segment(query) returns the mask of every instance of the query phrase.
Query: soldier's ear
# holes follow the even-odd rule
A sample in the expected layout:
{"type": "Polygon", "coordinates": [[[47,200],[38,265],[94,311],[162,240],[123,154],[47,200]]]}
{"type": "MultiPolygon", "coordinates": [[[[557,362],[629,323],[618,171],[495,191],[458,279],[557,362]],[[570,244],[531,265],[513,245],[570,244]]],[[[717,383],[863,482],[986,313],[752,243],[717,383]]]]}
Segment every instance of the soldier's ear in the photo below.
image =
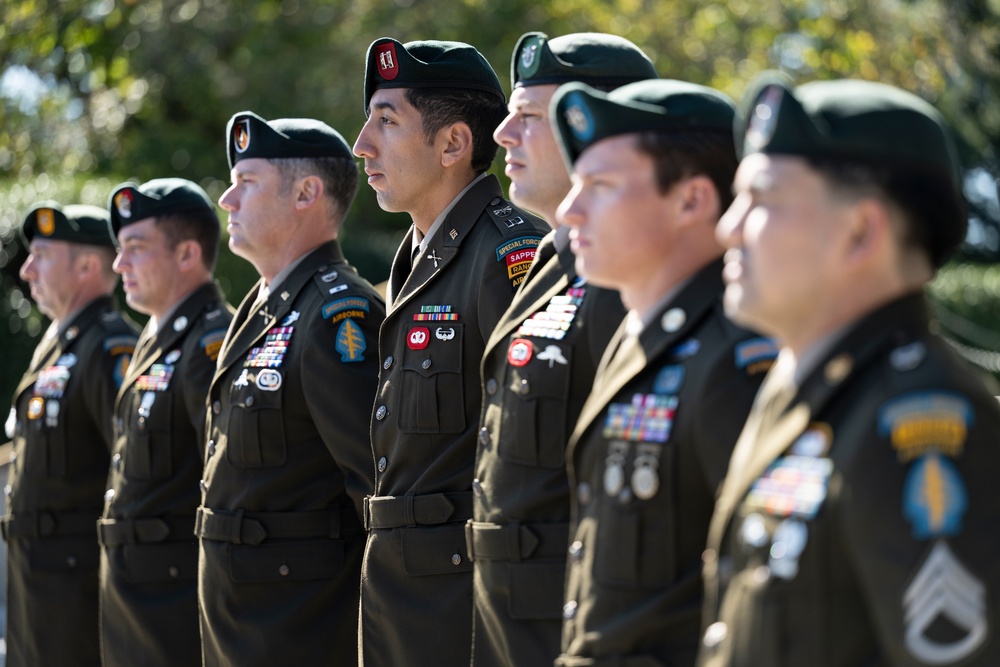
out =
{"type": "Polygon", "coordinates": [[[718,193],[712,180],[704,175],[696,175],[681,181],[674,186],[679,188],[680,202],[680,211],[682,215],[682,223],[686,222],[697,225],[702,225],[707,219],[714,225],[721,213],[718,193]]]}
{"type": "Polygon", "coordinates": [[[849,213],[847,248],[849,258],[857,260],[863,260],[888,249],[893,240],[894,229],[891,216],[885,205],[879,200],[872,198],[864,198],[854,203],[849,213]]]}
{"type": "Polygon", "coordinates": [[[442,145],[441,162],[442,166],[449,167],[458,164],[467,159],[471,164],[473,148],[473,137],[471,129],[467,123],[459,121],[439,130],[437,140],[442,145]]]}
{"type": "Polygon", "coordinates": [[[202,265],[202,258],[201,245],[193,239],[188,239],[179,242],[175,249],[175,256],[182,270],[186,271],[202,265]]]}
{"type": "Polygon", "coordinates": [[[297,180],[295,184],[296,191],[295,204],[297,209],[304,209],[309,207],[318,202],[323,195],[324,189],[322,179],[314,175],[309,175],[297,180]]]}

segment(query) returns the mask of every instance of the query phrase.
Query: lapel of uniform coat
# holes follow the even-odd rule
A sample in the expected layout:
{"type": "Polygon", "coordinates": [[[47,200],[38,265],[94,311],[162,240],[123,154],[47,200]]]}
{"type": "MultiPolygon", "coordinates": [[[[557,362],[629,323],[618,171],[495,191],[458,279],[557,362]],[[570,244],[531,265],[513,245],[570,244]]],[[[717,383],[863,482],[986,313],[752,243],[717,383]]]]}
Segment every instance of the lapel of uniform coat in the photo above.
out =
{"type": "Polygon", "coordinates": [[[621,326],[609,345],[609,353],[617,344],[618,348],[612,356],[604,358],[594,382],[594,388],[585,403],[570,442],[566,456],[572,457],[576,444],[588,428],[602,413],[609,402],[631,381],[648,366],[650,360],[656,358],[669,348],[686,340],[718,301],[723,289],[721,273],[723,264],[720,259],[701,269],[677,295],[656,314],[656,318],[643,331],[638,337],[624,335],[625,321],[621,326]],[[684,323],[674,331],[667,332],[661,325],[662,314],[675,309],[681,309],[685,314],[684,323]]]}
{"type": "MultiPolygon", "coordinates": [[[[390,311],[394,312],[410,301],[430,284],[435,281],[458,254],[460,246],[469,235],[491,200],[502,195],[497,179],[488,176],[477,183],[459,200],[448,214],[440,227],[414,262],[412,269],[398,292],[393,293],[390,311]]],[[[405,255],[409,253],[410,246],[404,242],[397,253],[394,265],[406,260],[405,255]]]]}
{"type": "MultiPolygon", "coordinates": [[[[221,299],[221,295],[216,284],[211,282],[198,287],[184,299],[171,316],[169,322],[160,322],[155,338],[151,343],[140,348],[137,344],[137,355],[133,357],[116,399],[116,412],[121,400],[135,381],[144,373],[167,351],[178,346],[179,342],[195,323],[206,303],[213,299],[221,299]],[[185,326],[178,326],[181,322],[185,326]]],[[[140,336],[140,342],[144,339],[146,332],[144,329],[140,336]]]]}
{"type": "MultiPolygon", "coordinates": [[[[855,375],[878,359],[880,352],[893,343],[898,327],[912,328],[916,322],[926,327],[927,316],[923,296],[912,295],[896,301],[868,315],[841,338],[804,380],[788,410],[773,422],[774,427],[759,422],[766,418],[757,402],[735,448],[729,471],[720,491],[709,533],[709,546],[718,550],[725,536],[725,531],[740,503],[753,484],[808,426],[814,415],[821,414],[828,404],[855,375]]],[[[763,386],[758,399],[765,393],[763,386]]]]}
{"type": "Polygon", "coordinates": [[[309,253],[279,286],[270,292],[264,308],[253,309],[260,285],[260,281],[250,291],[243,301],[230,329],[231,335],[227,335],[221,351],[213,383],[241,358],[272,328],[278,325],[289,313],[297,295],[316,273],[330,269],[342,259],[337,242],[333,241],[320,246],[309,253]]]}
{"type": "Polygon", "coordinates": [[[102,311],[111,306],[112,301],[110,296],[103,296],[95,299],[85,306],[61,332],[44,343],[45,347],[37,356],[33,355],[33,363],[16,388],[14,395],[15,401],[23,392],[34,384],[40,372],[55,363],[59,357],[69,353],[71,349],[90,327],[102,311]]]}

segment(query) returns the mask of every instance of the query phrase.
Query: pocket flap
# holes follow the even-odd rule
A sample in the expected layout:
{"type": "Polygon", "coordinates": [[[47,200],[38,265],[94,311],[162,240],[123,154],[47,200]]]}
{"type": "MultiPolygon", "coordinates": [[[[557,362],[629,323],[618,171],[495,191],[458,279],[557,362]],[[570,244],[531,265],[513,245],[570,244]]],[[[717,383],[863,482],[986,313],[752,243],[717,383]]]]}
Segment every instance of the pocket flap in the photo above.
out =
{"type": "Polygon", "coordinates": [[[465,539],[465,524],[449,524],[441,526],[407,528],[401,529],[401,543],[403,567],[407,574],[414,576],[471,572],[472,564],[468,556],[465,539]]]}

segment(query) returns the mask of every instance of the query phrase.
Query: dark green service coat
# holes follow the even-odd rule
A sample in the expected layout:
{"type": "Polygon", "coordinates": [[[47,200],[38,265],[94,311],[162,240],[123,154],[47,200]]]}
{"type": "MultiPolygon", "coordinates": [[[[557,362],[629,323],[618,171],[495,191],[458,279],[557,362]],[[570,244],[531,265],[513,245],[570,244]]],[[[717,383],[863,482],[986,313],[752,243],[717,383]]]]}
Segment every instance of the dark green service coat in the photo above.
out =
{"type": "Polygon", "coordinates": [[[618,293],[588,285],[577,276],[574,256],[568,246],[557,252],[551,232],[540,244],[533,268],[489,340],[481,367],[484,396],[480,425],[486,432],[479,442],[473,483],[475,520],[466,531],[474,565],[474,632],[473,663],[476,667],[550,664],[559,652],[570,511],[569,491],[565,463],[565,446],[591,388],[597,365],[625,313],[618,293]]]}
{"type": "Polygon", "coordinates": [[[924,296],[915,293],[883,306],[856,322],[804,379],[791,400],[764,401],[773,383],[769,376],[738,444],[713,517],[706,556],[706,626],[699,663],[704,666],[809,665],[813,667],[950,665],[983,667],[1000,665],[997,609],[1000,605],[1000,496],[996,489],[1000,471],[1000,410],[995,399],[945,342],[930,333],[924,296]]]}
{"type": "Polygon", "coordinates": [[[41,665],[99,665],[98,582],[99,547],[95,527],[101,513],[113,440],[112,413],[115,397],[124,378],[136,343],[136,327],[116,309],[112,297],[99,297],[83,308],[59,335],[42,339],[14,395],[16,420],[7,499],[8,513],[1,522],[8,549],[7,628],[7,666],[34,667],[41,665]]]}
{"type": "Polygon", "coordinates": [[[197,592],[198,543],[194,533],[195,513],[200,501],[199,483],[203,467],[206,397],[221,343],[232,319],[232,310],[213,282],[200,287],[185,298],[154,335],[144,331],[115,404],[116,438],[103,517],[98,528],[101,544],[101,648],[104,667],[141,665],[171,667],[201,664],[201,646],[198,619],[197,592]]]}
{"type": "Polygon", "coordinates": [[[210,387],[205,470],[196,531],[200,538],[199,597],[205,665],[349,665],[357,662],[357,617],[360,564],[365,541],[361,523],[362,498],[372,490],[372,466],[368,427],[377,374],[377,329],[384,316],[384,302],[345,260],[337,242],[332,241],[311,251],[281,284],[274,285],[264,307],[255,307],[256,286],[242,303],[223,344],[217,370],[210,387]]]}
{"type": "Polygon", "coordinates": [[[701,560],[717,487],[723,478],[731,452],[764,374],[776,354],[774,344],[732,324],[723,314],[721,260],[701,269],[658,313],[638,337],[625,336],[622,326],[600,370],[569,444],[573,520],[564,615],[563,653],[556,664],[636,667],[693,664],[698,642],[702,601],[701,560]]]}
{"type": "Polygon", "coordinates": [[[502,196],[498,181],[491,175],[474,184],[453,207],[409,274],[412,231],[406,235],[393,263],[389,289],[393,299],[379,336],[381,369],[371,428],[377,486],[365,512],[370,531],[362,577],[361,606],[363,665],[387,667],[420,666],[468,667],[470,659],[472,616],[472,567],[465,545],[465,524],[472,516],[472,478],[481,398],[479,366],[486,342],[527,272],[539,240],[548,229],[543,222],[512,207],[502,196]]]}

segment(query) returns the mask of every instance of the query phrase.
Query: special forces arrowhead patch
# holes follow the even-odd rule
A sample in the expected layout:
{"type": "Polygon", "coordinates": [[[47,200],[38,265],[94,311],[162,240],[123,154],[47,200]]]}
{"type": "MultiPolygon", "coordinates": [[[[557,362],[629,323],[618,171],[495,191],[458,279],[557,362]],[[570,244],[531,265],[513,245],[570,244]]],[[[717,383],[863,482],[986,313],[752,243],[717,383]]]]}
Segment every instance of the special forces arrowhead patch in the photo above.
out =
{"type": "Polygon", "coordinates": [[[352,319],[348,318],[343,320],[337,334],[336,343],[336,350],[341,353],[341,360],[343,363],[356,362],[364,361],[364,353],[367,348],[367,343],[364,334],[358,325],[352,319]]]}

